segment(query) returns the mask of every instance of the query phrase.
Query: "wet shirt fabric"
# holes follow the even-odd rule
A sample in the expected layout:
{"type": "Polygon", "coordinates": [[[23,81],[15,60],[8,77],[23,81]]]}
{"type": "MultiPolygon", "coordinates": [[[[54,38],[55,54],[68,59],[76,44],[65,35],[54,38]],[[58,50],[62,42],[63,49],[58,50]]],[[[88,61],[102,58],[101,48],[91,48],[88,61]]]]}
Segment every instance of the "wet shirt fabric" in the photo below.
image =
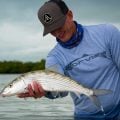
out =
{"type": "MultiPolygon", "coordinates": [[[[112,93],[107,95],[99,96],[98,97],[104,110],[104,115],[102,111],[98,109],[90,99],[84,95],[81,94],[79,99],[75,93],[71,93],[71,96],[73,100],[75,107],[75,111],[74,113],[75,117],[90,118],[95,119],[93,118],[98,118],[102,119],[104,118],[108,119],[113,118],[117,116],[119,116],[120,110],[120,93],[119,95],[120,87],[120,31],[115,27],[111,25],[107,24],[101,24],[99,25],[83,26],[84,34],[83,32],[83,37],[80,43],[76,46],[70,49],[69,49],[62,47],[58,42],[57,44],[51,51],[48,55],[46,61],[46,68],[55,64],[59,65],[58,66],[58,72],[59,72],[66,75],[70,77],[79,83],[87,87],[95,89],[107,89],[112,90],[112,93]]],[[[52,96],[50,93],[47,97],[52,99],[57,97],[52,96]]],[[[67,93],[61,93],[61,97],[67,95],[67,93]]]]}

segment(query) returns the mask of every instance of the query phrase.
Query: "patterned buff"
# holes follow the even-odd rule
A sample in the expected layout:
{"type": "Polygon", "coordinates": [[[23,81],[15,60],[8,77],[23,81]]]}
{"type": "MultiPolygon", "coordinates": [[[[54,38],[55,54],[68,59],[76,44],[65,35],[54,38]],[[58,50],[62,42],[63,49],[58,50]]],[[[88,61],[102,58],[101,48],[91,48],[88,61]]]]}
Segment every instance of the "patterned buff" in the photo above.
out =
{"type": "Polygon", "coordinates": [[[82,26],[82,25],[76,23],[78,22],[75,22],[77,30],[75,34],[75,35],[72,36],[71,39],[66,42],[62,42],[60,39],[56,38],[57,41],[61,46],[65,48],[70,49],[77,46],[77,44],[78,46],[83,37],[83,31],[84,33],[82,26]]]}

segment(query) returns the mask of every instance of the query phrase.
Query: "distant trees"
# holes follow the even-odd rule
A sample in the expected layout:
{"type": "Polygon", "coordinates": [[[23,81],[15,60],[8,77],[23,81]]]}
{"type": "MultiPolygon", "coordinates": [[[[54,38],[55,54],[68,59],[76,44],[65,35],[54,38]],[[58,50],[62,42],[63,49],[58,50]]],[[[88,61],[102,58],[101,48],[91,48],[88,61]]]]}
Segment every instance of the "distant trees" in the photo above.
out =
{"type": "Polygon", "coordinates": [[[13,61],[0,61],[0,73],[23,73],[36,70],[40,70],[45,69],[45,61],[43,58],[41,61],[35,62],[27,62],[13,61]]]}

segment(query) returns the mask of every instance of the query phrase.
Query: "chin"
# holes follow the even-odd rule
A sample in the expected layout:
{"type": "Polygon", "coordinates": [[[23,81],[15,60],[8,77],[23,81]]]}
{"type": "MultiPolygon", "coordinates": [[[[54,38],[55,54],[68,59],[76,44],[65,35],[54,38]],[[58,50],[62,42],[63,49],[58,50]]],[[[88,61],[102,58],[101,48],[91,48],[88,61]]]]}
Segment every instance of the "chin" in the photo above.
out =
{"type": "Polygon", "coordinates": [[[67,42],[69,40],[60,40],[63,42],[67,42]]]}
{"type": "Polygon", "coordinates": [[[66,42],[70,39],[68,38],[61,38],[60,40],[63,42],[66,42]]]}

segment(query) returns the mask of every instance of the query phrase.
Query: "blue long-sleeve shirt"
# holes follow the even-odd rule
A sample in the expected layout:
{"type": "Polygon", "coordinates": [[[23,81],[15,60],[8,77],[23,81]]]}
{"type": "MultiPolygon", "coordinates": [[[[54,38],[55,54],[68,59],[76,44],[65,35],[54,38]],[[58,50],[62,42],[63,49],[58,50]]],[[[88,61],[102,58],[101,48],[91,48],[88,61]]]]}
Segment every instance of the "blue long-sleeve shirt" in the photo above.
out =
{"type": "MultiPolygon", "coordinates": [[[[47,59],[46,60],[46,68],[55,64],[59,65],[58,66],[58,72],[65,74],[63,73],[65,73],[74,80],[90,88],[101,89],[107,89],[112,90],[112,93],[107,95],[99,96],[98,97],[104,109],[105,113],[108,118],[111,118],[116,115],[120,113],[120,92],[119,94],[120,88],[120,31],[115,27],[111,25],[107,24],[100,24],[102,25],[98,25],[84,26],[83,27],[84,32],[82,40],[79,45],[70,49],[63,48],[59,43],[54,47],[48,55],[47,59]]],[[[71,96],[74,102],[75,108],[75,116],[81,116],[85,117],[96,116],[101,118],[104,117],[104,116],[98,108],[93,104],[89,98],[83,95],[81,95],[79,99],[74,93],[71,93],[71,96]]],[[[61,97],[67,95],[67,93],[61,93],[61,97]]],[[[53,99],[54,97],[50,95],[46,96],[53,99]]]]}

